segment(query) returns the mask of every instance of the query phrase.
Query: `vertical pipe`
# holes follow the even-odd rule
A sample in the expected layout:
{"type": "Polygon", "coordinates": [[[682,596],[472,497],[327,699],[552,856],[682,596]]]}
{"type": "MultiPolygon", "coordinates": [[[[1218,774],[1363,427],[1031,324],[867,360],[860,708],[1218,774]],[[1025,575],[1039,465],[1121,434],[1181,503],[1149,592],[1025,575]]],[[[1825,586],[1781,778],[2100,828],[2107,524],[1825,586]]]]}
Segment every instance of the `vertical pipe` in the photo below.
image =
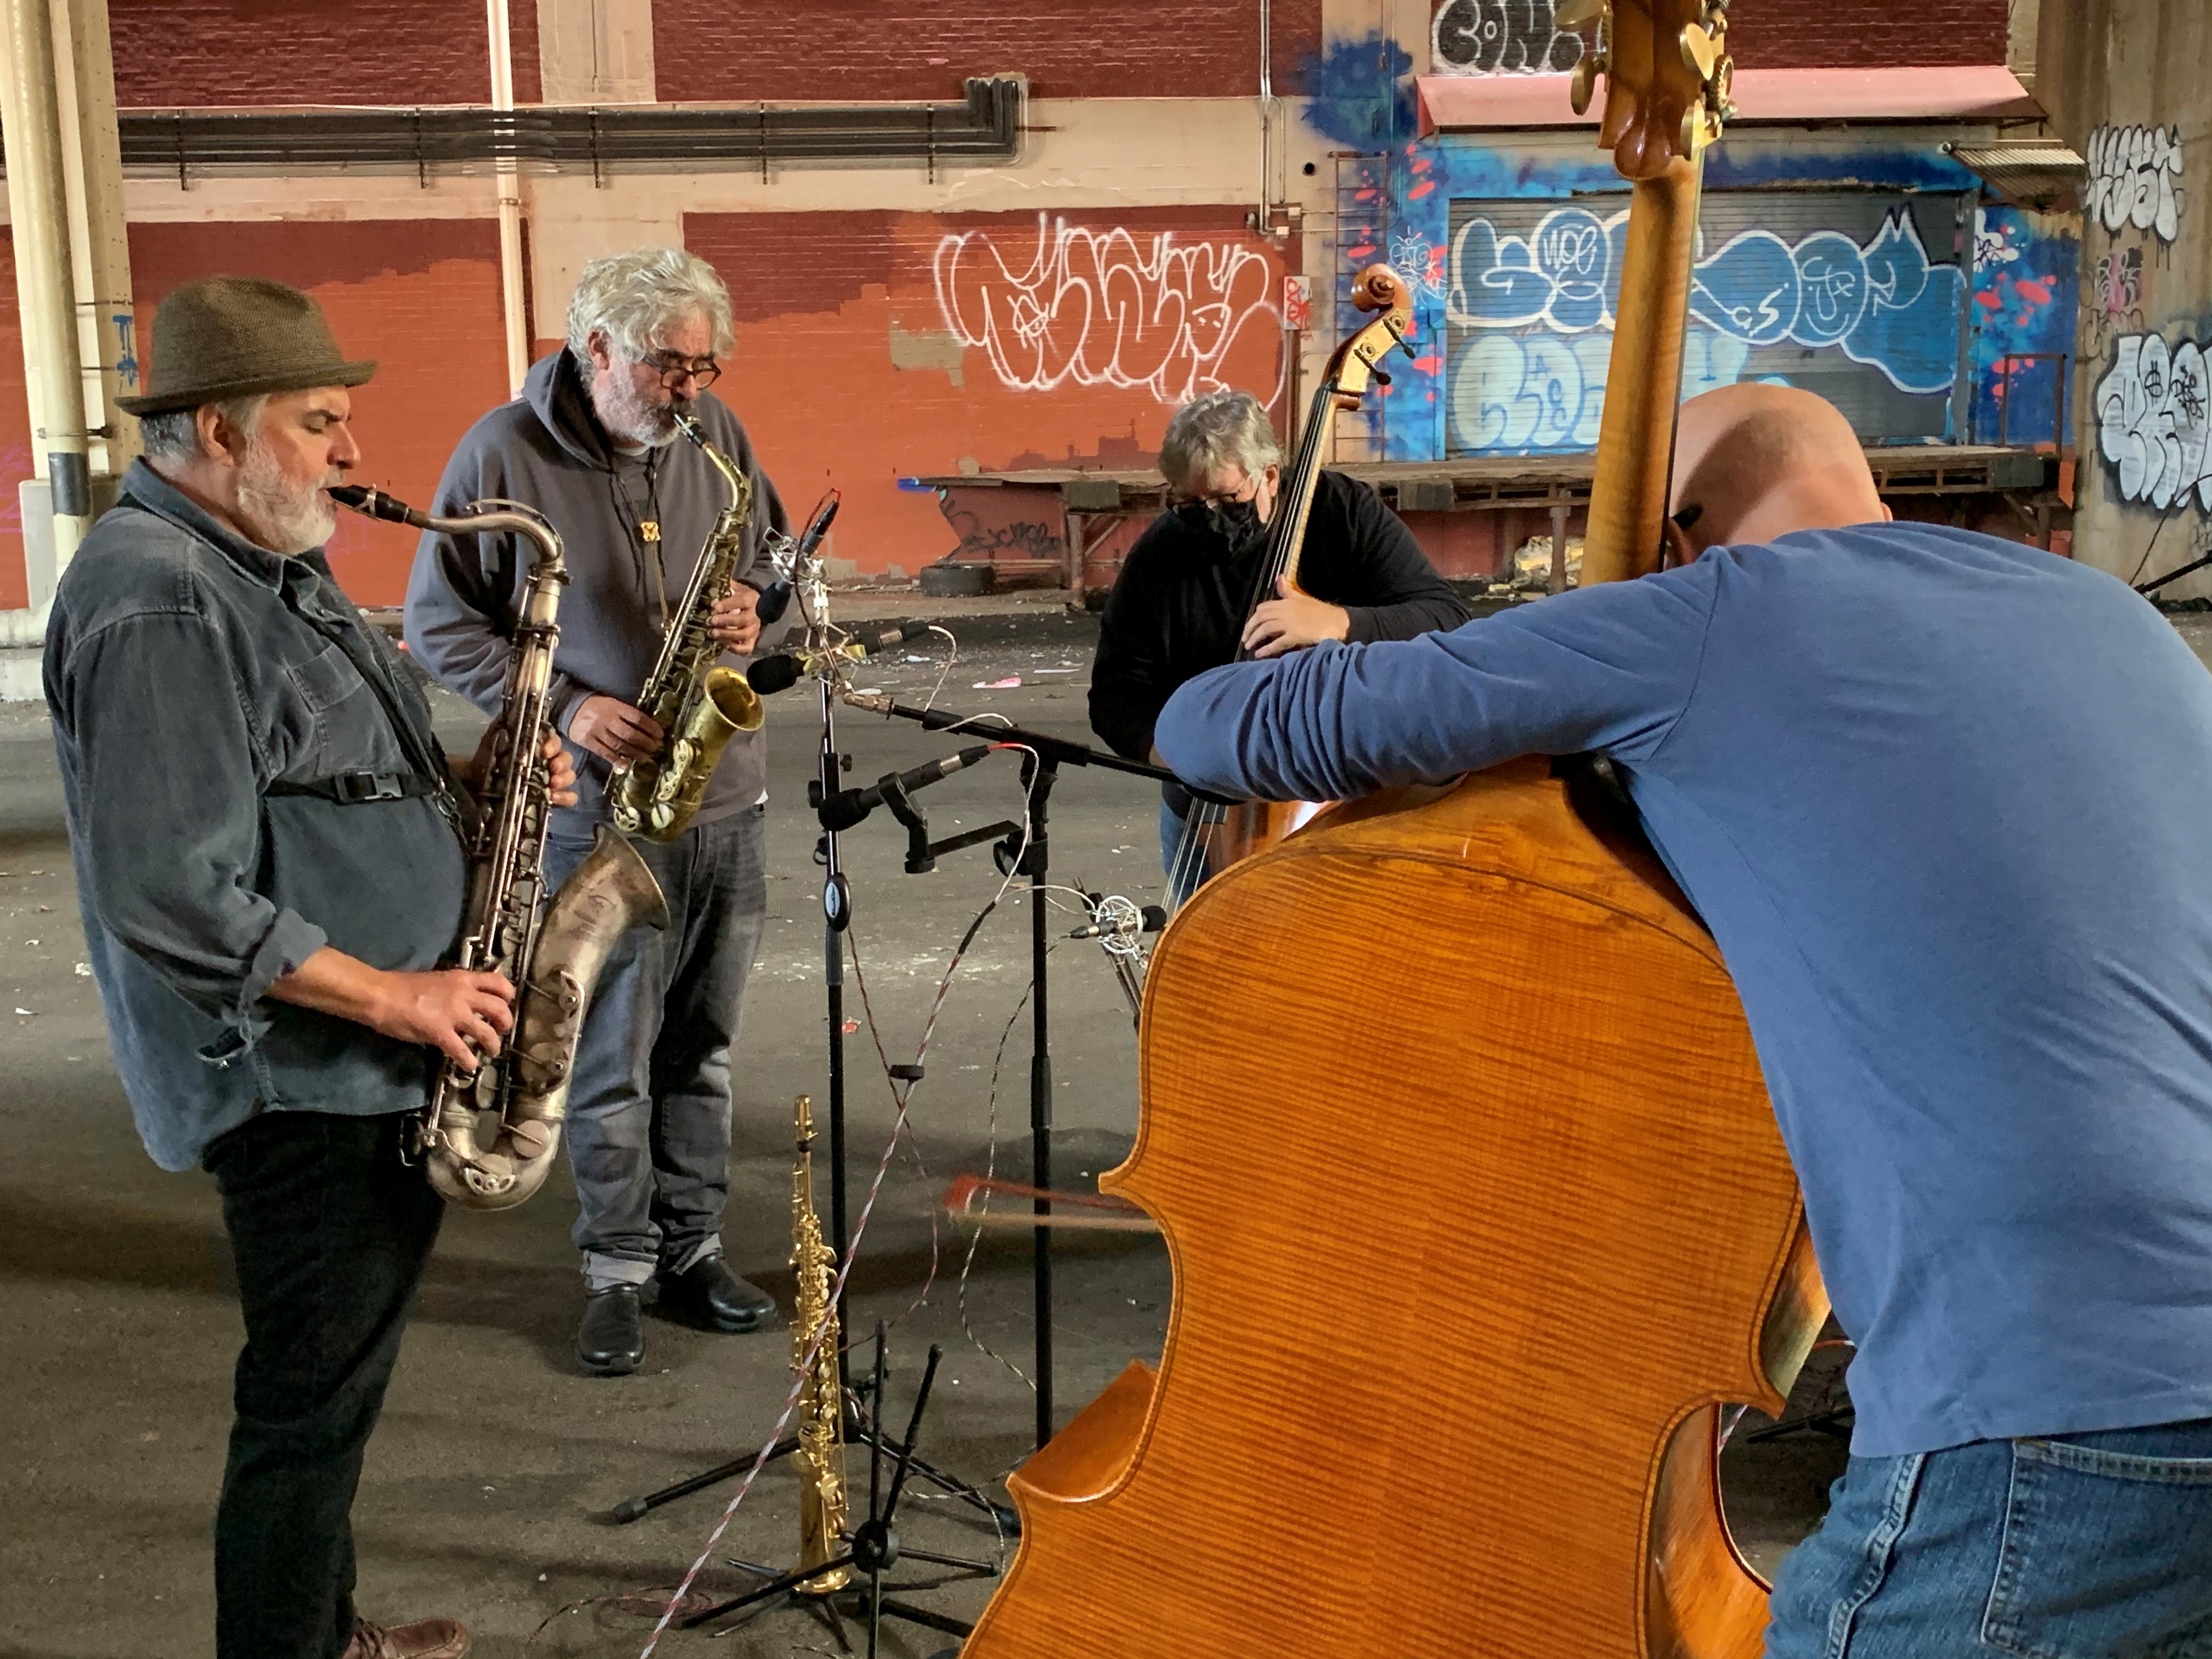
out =
{"type": "MultiPolygon", "coordinates": [[[[529,364],[530,342],[526,315],[519,172],[515,161],[508,155],[496,162],[502,294],[507,365],[512,395],[520,396],[529,364]]],[[[508,0],[487,0],[492,102],[494,110],[511,114],[514,108],[508,0]]]]}
{"type": "Polygon", "coordinates": [[[116,398],[139,392],[139,369],[135,350],[135,307],[124,201],[107,0],[65,0],[69,11],[80,166],[77,185],[88,256],[80,303],[89,325],[92,349],[85,366],[85,400],[88,415],[93,410],[96,373],[98,424],[104,432],[106,478],[118,479],[141,452],[137,422],[119,410],[116,398]]]}
{"type": "Polygon", "coordinates": [[[76,334],[74,283],[70,272],[52,9],[47,0],[4,0],[11,95],[4,137],[7,183],[27,350],[37,370],[32,423],[43,447],[52,503],[55,575],[58,578],[88,528],[91,503],[80,360],[76,334]]]}

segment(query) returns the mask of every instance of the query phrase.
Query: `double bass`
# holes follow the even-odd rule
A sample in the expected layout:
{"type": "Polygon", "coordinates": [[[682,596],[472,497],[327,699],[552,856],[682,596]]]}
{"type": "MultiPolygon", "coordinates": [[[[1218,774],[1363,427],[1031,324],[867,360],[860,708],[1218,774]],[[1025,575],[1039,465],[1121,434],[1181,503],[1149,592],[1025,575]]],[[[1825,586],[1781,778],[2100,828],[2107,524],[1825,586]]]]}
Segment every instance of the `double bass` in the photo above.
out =
{"type": "MultiPolygon", "coordinates": [[[[1522,759],[1442,787],[1349,802],[1202,886],[1162,938],[1146,988],[1139,1133],[1130,1159],[1100,1184],[1158,1218],[1176,1281],[1160,1366],[1133,1365],[1009,1481],[1024,1522],[1019,1554],[963,1650],[967,1659],[1123,1659],[1439,1654],[1493,1659],[1756,1659],[1766,1593],[1729,1540],[1716,1483],[1722,1411],[1731,1401],[1777,1412],[1827,1309],[1796,1190],[1733,984],[1713,941],[1640,837],[1583,799],[1572,769],[1522,759]]],[[[1717,133],[1727,89],[1718,14],[1687,0],[1614,0],[1603,22],[1607,99],[1600,137],[1632,185],[1633,203],[1583,578],[1628,577],[1658,563],[1702,147],[1717,133]]]]}
{"type": "MultiPolygon", "coordinates": [[[[1280,592],[1302,592],[1298,580],[1304,539],[1327,442],[1338,412],[1358,407],[1371,385],[1389,386],[1389,374],[1380,365],[1392,350],[1401,348],[1413,355],[1407,337],[1412,323],[1411,293],[1401,274],[1389,264],[1376,264],[1361,272],[1352,286],[1352,307],[1369,319],[1333,351],[1314,392],[1296,454],[1283,473],[1263,551],[1245,607],[1246,616],[1280,592]]],[[[1282,840],[1318,810],[1313,804],[1247,801],[1225,805],[1199,800],[1192,804],[1182,840],[1171,862],[1169,896],[1171,902],[1188,862],[1202,853],[1205,868],[1217,875],[1229,866],[1282,840]]],[[[1250,660],[1251,652],[1240,647],[1235,661],[1250,660]]]]}

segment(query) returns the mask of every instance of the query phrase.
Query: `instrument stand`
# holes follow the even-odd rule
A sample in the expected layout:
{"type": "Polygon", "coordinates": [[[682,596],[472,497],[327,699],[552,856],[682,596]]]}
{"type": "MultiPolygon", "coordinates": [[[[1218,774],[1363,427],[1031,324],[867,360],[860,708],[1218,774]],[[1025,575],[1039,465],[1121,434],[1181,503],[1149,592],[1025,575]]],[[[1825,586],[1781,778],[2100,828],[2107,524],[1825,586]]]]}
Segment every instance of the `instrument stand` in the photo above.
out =
{"type": "MultiPolygon", "coordinates": [[[[842,867],[839,832],[824,830],[816,854],[825,871],[822,901],[825,921],[823,975],[827,1017],[831,1245],[840,1263],[845,1261],[849,1246],[845,1119],[845,934],[851,918],[849,885],[842,867]]],[[[667,1503],[747,1473],[757,1454],[749,1454],[614,1506],[611,1517],[618,1523],[627,1523],[667,1503]]],[[[1019,1518],[1014,1510],[970,1484],[917,1457],[909,1457],[912,1472],[940,1491],[981,1511],[1004,1536],[1018,1536],[1019,1518]]],[[[813,793],[816,805],[835,793],[850,761],[836,747],[834,692],[827,683],[820,685],[821,743],[813,793]]],[[[897,1449],[879,1442],[877,1429],[849,1401],[842,1431],[848,1443],[869,1445],[872,1454],[897,1449]]],[[[799,1448],[796,1437],[786,1436],[769,1450],[769,1461],[788,1455],[799,1448]]],[[[841,1331],[852,1330],[842,1289],[836,1308],[841,1331]]],[[[894,1067],[894,1075],[904,1076],[912,1067],[894,1067]]]]}
{"type": "MultiPolygon", "coordinates": [[[[1022,774],[1029,823],[1026,845],[1019,825],[1000,826],[929,848],[933,854],[986,838],[996,829],[1008,831],[993,851],[1002,873],[1024,877],[1030,898],[1032,963],[1032,1055],[1030,1073],[1031,1185],[1040,1194],[1050,1192],[1054,1087],[1050,1056],[1046,890],[1049,884],[1048,815],[1050,795],[1061,764],[1094,765],[1163,781],[1174,779],[1166,769],[1128,760],[1072,740],[1009,726],[976,724],[975,718],[872,699],[858,705],[934,730],[957,728],[1024,749],[1022,774]]],[[[1053,1373],[1053,1256],[1050,1200],[1042,1196],[1034,1200],[1034,1347],[1032,1376],[1036,1393],[1036,1444],[1041,1449],[1055,1432],[1053,1373]]],[[[910,801],[893,800],[893,810],[909,831],[911,847],[927,846],[927,825],[910,801]]]]}
{"type": "Polygon", "coordinates": [[[884,1438],[882,1419],[886,1370],[885,1328],[879,1321],[875,1331],[869,1434],[870,1468],[868,1516],[850,1533],[848,1550],[817,1566],[786,1572],[733,1559],[729,1564],[769,1580],[753,1590],[679,1620],[681,1628],[691,1629],[750,1607],[755,1614],[786,1606],[802,1606],[831,1630],[846,1652],[853,1651],[842,1617],[866,1618],[867,1659],[878,1659],[880,1624],[885,1616],[965,1638],[973,1626],[908,1602],[886,1598],[885,1590],[916,1587],[885,1586],[884,1574],[904,1559],[951,1568],[959,1577],[995,1577],[997,1565],[905,1548],[895,1528],[897,1510],[909,1474],[916,1468],[914,1449],[943,1350],[931,1346],[903,1439],[897,1443],[887,1491],[882,1478],[884,1456],[894,1449],[884,1438]],[[810,1582],[844,1570],[856,1570],[868,1579],[866,1587],[821,1591],[806,1589],[810,1582]],[[850,1595],[852,1605],[840,1608],[839,1596],[850,1595]]]}

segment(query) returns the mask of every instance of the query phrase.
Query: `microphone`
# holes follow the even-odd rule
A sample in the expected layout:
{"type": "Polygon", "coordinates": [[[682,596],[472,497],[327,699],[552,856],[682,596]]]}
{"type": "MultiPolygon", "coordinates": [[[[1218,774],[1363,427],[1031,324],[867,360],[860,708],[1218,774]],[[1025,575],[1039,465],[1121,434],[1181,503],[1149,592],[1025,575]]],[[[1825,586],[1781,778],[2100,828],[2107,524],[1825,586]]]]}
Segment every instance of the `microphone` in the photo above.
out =
{"type": "Polygon", "coordinates": [[[780,653],[756,662],[745,672],[745,678],[757,696],[769,696],[787,689],[805,675],[805,665],[800,657],[780,653]]]}
{"type": "Polygon", "coordinates": [[[787,689],[805,676],[841,659],[854,661],[928,635],[933,626],[926,622],[909,621],[852,635],[848,641],[831,653],[781,653],[757,660],[746,672],[746,679],[757,695],[769,696],[787,689]]]}
{"type": "Polygon", "coordinates": [[[431,528],[427,514],[380,490],[362,485],[340,485],[329,487],[326,492],[332,501],[354,511],[373,518],[426,530],[431,528]]]}
{"type": "Polygon", "coordinates": [[[890,625],[877,624],[873,632],[854,633],[843,648],[845,653],[858,659],[927,635],[932,631],[932,624],[920,620],[908,620],[890,625]]]}
{"type": "Polygon", "coordinates": [[[1169,919],[1164,908],[1156,904],[1147,904],[1136,910],[1133,920],[1127,912],[1116,912],[1116,919],[1075,929],[1066,937],[1076,940],[1098,939],[1119,936],[1128,937],[1142,933],[1157,933],[1164,928],[1169,919]]]}
{"type": "MultiPolygon", "coordinates": [[[[826,534],[840,505],[840,492],[832,487],[817,505],[815,514],[792,550],[791,564],[793,572],[802,570],[826,534]]],[[[757,613],[763,625],[780,621],[793,595],[793,586],[790,578],[782,576],[763,591],[757,613]]]]}
{"type": "Polygon", "coordinates": [[[993,745],[981,744],[903,773],[887,775],[872,787],[845,789],[823,802],[817,812],[823,828],[834,833],[853,827],[893,794],[905,794],[939,781],[960,769],[978,763],[989,757],[993,745]]]}

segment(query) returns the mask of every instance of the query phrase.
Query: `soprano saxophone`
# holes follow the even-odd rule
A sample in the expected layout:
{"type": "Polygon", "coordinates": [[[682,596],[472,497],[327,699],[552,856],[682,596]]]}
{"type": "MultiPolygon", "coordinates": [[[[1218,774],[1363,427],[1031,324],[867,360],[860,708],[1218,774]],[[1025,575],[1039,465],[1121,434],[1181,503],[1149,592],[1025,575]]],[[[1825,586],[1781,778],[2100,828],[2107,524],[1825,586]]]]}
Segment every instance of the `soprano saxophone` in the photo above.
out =
{"type": "Polygon", "coordinates": [[[349,485],[328,492],[343,505],[374,517],[446,534],[514,532],[536,544],[488,764],[476,791],[481,809],[468,842],[470,878],[456,968],[498,973],[518,988],[514,1025],[498,1056],[482,1060],[471,1073],[448,1059],[441,1065],[422,1120],[416,1143],[433,1188],[453,1204],[489,1212],[520,1205],[542,1186],[556,1159],[577,1044],[595,982],[615,942],[634,925],[665,928],[670,918],[654,876],[629,843],[600,825],[592,850],[547,903],[541,862],[550,822],[547,692],[556,641],[559,592],[568,579],[558,533],[535,509],[506,501],[477,501],[459,517],[432,517],[373,489],[349,485]]]}
{"type": "MultiPolygon", "coordinates": [[[[804,1376],[795,1463],[800,1481],[801,1571],[820,1569],[842,1553],[848,1504],[842,1436],[842,1388],[839,1352],[841,1331],[834,1294],[835,1255],[823,1239],[813,1202],[811,1156],[814,1133],[809,1096],[796,1098],[794,1115],[797,1152],[793,1171],[792,1265],[796,1276],[792,1364],[804,1376]]],[[[809,1578],[799,1588],[807,1595],[828,1595],[849,1583],[849,1571],[842,1567],[809,1578]]]]}
{"type": "Polygon", "coordinates": [[[722,476],[731,496],[704,545],[678,611],[665,629],[661,651],[639,695],[636,706],[661,726],[663,736],[654,755],[615,764],[606,789],[612,821],[624,833],[665,843],[682,836],[697,811],[724,748],[738,732],[757,730],[763,724],[763,702],[741,672],[715,665],[724,648],[713,638],[711,612],[731,585],[749,525],[752,496],[751,478],[713,444],[695,416],[673,410],[672,419],[722,476]]]}

